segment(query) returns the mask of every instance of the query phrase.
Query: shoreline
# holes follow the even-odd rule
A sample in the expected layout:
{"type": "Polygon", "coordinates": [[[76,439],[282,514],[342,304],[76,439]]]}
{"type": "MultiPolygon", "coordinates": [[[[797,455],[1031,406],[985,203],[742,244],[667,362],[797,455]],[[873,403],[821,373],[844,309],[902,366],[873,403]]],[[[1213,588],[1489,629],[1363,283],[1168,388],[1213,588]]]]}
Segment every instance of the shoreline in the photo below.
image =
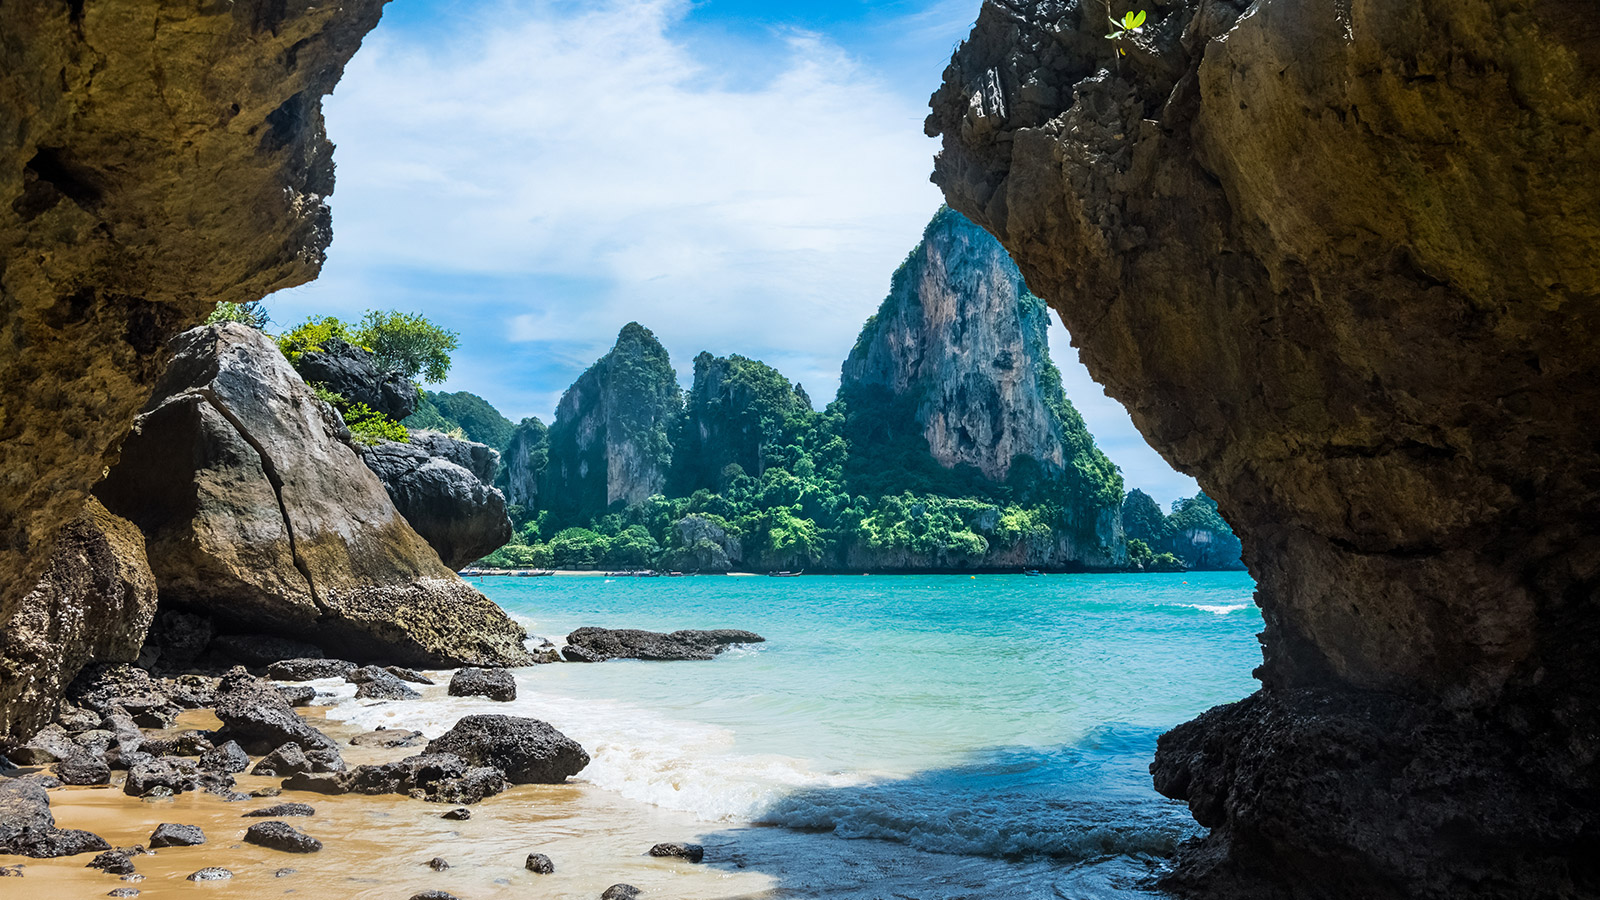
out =
{"type": "MultiPolygon", "coordinates": [[[[521,577],[525,578],[566,577],[643,578],[712,577],[859,577],[878,576],[891,577],[940,575],[957,576],[1029,576],[1027,571],[1015,568],[983,569],[922,569],[865,571],[822,569],[779,575],[763,572],[688,572],[672,575],[662,572],[655,575],[620,574],[616,571],[552,569],[537,570],[519,569],[469,569],[458,570],[457,575],[464,579],[483,577],[521,577]]],[[[1214,572],[1246,572],[1246,569],[1196,569],[1177,571],[1147,571],[1116,569],[1036,569],[1037,575],[1126,575],[1137,576],[1160,575],[1181,575],[1214,572]]]]}

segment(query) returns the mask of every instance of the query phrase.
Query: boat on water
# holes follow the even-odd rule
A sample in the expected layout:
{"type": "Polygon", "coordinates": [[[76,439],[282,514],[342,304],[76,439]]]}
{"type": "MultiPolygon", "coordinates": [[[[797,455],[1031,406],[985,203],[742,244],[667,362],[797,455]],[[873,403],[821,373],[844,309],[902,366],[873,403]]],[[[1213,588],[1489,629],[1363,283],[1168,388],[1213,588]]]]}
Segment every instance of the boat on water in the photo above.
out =
{"type": "Polygon", "coordinates": [[[1036,569],[1025,570],[1022,574],[1028,577],[1040,577],[1044,574],[1036,569]]]}
{"type": "Polygon", "coordinates": [[[795,572],[785,570],[785,571],[768,572],[768,577],[797,577],[804,574],[804,571],[795,572]]]}

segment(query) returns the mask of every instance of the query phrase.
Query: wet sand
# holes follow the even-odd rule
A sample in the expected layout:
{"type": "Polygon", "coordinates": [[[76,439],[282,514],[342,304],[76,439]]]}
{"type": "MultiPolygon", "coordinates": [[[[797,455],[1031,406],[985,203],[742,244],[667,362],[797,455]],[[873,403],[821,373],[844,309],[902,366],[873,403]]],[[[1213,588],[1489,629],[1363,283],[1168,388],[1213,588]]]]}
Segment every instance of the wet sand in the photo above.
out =
{"type": "MultiPolygon", "coordinates": [[[[325,795],[284,790],[280,796],[231,803],[197,791],[162,800],[142,800],[124,795],[120,786],[51,790],[51,803],[58,827],[90,829],[117,848],[145,844],[157,824],[172,823],[200,826],[208,839],[201,847],[167,848],[133,859],[143,881],[131,883],[85,866],[92,854],[43,861],[0,855],[0,865],[23,864],[25,877],[0,879],[0,896],[47,900],[99,897],[118,887],[137,887],[141,898],[351,898],[355,900],[405,900],[421,890],[445,890],[464,900],[515,898],[598,898],[607,886],[622,881],[639,887],[647,896],[723,900],[772,897],[773,877],[751,871],[648,857],[646,850],[659,841],[695,842],[708,826],[688,815],[629,801],[588,785],[519,786],[473,806],[470,821],[441,819],[450,806],[395,796],[325,795]],[[310,803],[317,815],[281,819],[324,842],[324,850],[310,854],[287,853],[242,843],[246,827],[268,819],[240,817],[244,812],[286,802],[310,803]],[[232,880],[198,883],[185,880],[190,873],[212,865],[232,870],[232,880]],[[546,853],[555,863],[555,874],[537,875],[523,869],[530,852],[546,853]],[[452,868],[436,873],[425,864],[435,856],[447,860],[452,868]]],[[[349,746],[354,730],[312,707],[300,710],[308,721],[338,741],[350,766],[402,758],[421,751],[420,747],[389,750],[349,746]]],[[[181,717],[174,731],[220,725],[207,711],[193,711],[181,717]]],[[[236,775],[241,792],[277,786],[282,779],[236,775]]]]}

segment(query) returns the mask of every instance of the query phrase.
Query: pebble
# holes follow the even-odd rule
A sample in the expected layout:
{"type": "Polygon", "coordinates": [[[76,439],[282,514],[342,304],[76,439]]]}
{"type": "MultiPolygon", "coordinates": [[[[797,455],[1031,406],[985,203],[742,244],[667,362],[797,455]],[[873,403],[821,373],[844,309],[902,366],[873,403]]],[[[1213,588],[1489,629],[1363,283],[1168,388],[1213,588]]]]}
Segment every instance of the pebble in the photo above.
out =
{"type": "Polygon", "coordinates": [[[531,853],[526,857],[525,868],[529,871],[538,874],[552,874],[555,870],[552,859],[543,853],[531,853]]]}

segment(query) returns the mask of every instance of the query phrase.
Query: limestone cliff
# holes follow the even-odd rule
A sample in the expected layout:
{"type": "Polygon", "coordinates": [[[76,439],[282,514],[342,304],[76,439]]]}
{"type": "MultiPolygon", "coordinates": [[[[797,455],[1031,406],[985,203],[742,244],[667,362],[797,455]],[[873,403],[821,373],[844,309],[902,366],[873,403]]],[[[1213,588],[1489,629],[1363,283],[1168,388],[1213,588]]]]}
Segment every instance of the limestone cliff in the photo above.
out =
{"type": "Polygon", "coordinates": [[[1592,423],[1600,405],[1600,22],[1593,4],[1544,0],[1256,0],[1168,0],[1152,4],[1150,21],[1116,53],[1105,20],[1135,7],[1092,0],[989,1],[934,97],[927,131],[943,138],[935,178],[951,203],[1001,239],[1033,287],[1062,314],[1089,368],[1169,461],[1197,478],[1241,536],[1266,623],[1261,693],[1180,728],[1164,739],[1155,767],[1158,788],[1187,802],[1211,836],[1187,853],[1173,884],[1241,897],[1255,890],[1312,898],[1592,896],[1600,887],[1591,852],[1600,840],[1600,686],[1591,645],[1600,617],[1600,452],[1592,423]]]}
{"type": "Polygon", "coordinates": [[[717,358],[704,351],[695,358],[692,387],[686,395],[684,413],[673,436],[674,459],[671,485],[674,496],[686,496],[699,489],[723,490],[726,466],[735,465],[746,474],[759,478],[765,467],[768,454],[791,436],[790,419],[813,411],[803,391],[767,364],[738,355],[717,358]]]}
{"type": "Polygon", "coordinates": [[[539,486],[549,461],[548,429],[538,417],[528,417],[516,426],[507,442],[500,479],[508,502],[531,510],[537,508],[539,501],[539,486]]]}
{"type": "Polygon", "coordinates": [[[202,320],[218,300],[247,301],[315,277],[331,233],[325,197],[333,190],[332,146],[324,136],[320,102],[381,13],[382,0],[297,5],[268,0],[176,6],[151,0],[97,0],[89,3],[7,2],[0,18],[0,312],[0,586],[0,626],[44,574],[58,530],[77,515],[163,367],[166,339],[202,320]]]}
{"type": "MultiPolygon", "coordinates": [[[[877,494],[910,490],[959,495],[980,494],[1004,484],[1016,500],[1052,503],[1068,511],[1059,533],[1043,541],[994,547],[990,560],[966,564],[1113,567],[1125,561],[1121,524],[1121,474],[1099,449],[1065,393],[1047,346],[1048,309],[1029,289],[1002,245],[959,213],[946,207],[931,220],[921,242],[893,276],[890,294],[864,328],[843,367],[839,394],[851,455],[847,470],[853,491],[877,494]]],[[[953,565],[954,561],[908,557],[882,563],[891,568],[953,565]]],[[[847,567],[866,563],[853,557],[847,567]]]]}
{"type": "Polygon", "coordinates": [[[612,350],[590,367],[562,396],[549,432],[549,461],[544,473],[542,505],[572,518],[602,512],[614,503],[636,504],[663,490],[671,456],[669,429],[682,408],[681,394],[666,351],[649,330],[634,322],[623,327],[612,350]]]}
{"type": "Polygon", "coordinates": [[[513,665],[527,662],[522,630],[494,604],[461,581],[398,512],[380,480],[343,441],[344,425],[332,407],[318,400],[267,336],[245,326],[231,324],[193,329],[174,340],[174,358],[123,446],[121,459],[95,491],[110,510],[133,521],[144,532],[162,608],[203,614],[228,631],[269,633],[316,644],[345,658],[417,665],[513,665]]]}

